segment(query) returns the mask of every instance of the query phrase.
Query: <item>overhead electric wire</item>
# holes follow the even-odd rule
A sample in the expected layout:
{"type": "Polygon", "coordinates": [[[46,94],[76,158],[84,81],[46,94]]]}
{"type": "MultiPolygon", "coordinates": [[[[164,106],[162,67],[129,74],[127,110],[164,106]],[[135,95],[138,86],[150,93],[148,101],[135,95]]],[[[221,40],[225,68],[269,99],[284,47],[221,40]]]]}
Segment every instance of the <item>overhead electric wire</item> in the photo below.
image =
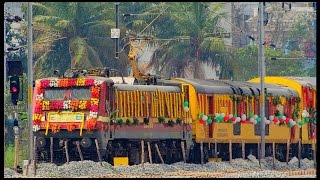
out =
{"type": "MultiPolygon", "coordinates": [[[[222,18],[226,21],[226,22],[239,30],[240,30],[240,32],[244,33],[244,34],[254,41],[255,41],[255,38],[250,35],[249,35],[241,29],[232,23],[228,21],[229,20],[224,17],[218,14],[217,15],[222,18]]],[[[207,5],[202,2],[199,2],[206,6],[209,6],[207,5]]],[[[210,9],[208,7],[209,11],[212,11],[210,12],[215,13],[210,9]]]]}

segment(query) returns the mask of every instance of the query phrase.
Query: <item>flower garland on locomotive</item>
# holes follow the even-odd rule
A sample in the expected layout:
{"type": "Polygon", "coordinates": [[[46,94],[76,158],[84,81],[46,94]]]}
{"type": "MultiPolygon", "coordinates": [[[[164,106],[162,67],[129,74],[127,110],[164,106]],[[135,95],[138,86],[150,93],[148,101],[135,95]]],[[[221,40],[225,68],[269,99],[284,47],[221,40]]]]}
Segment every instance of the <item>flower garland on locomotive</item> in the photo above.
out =
{"type": "MultiPolygon", "coordinates": [[[[37,92],[35,100],[35,104],[33,118],[33,129],[35,132],[40,130],[43,126],[40,127],[42,118],[45,111],[57,111],[59,114],[62,110],[66,111],[70,110],[74,112],[78,110],[89,110],[86,123],[86,129],[91,132],[96,126],[98,115],[98,110],[100,91],[100,86],[102,83],[101,81],[91,78],[73,78],[69,79],[65,78],[65,79],[42,80],[36,83],[37,92]],[[60,88],[67,87],[91,87],[90,91],[91,95],[90,99],[84,100],[44,100],[44,95],[46,88],[56,87],[60,88]]],[[[58,133],[61,125],[55,124],[51,124],[51,129],[53,133],[58,133]]],[[[73,131],[78,127],[73,123],[69,123],[67,126],[67,131],[73,131]]],[[[48,133],[48,129],[50,125],[49,119],[47,120],[46,129],[46,136],[48,133]]],[[[82,135],[82,129],[84,125],[84,118],[80,128],[80,135],[82,135]]]]}

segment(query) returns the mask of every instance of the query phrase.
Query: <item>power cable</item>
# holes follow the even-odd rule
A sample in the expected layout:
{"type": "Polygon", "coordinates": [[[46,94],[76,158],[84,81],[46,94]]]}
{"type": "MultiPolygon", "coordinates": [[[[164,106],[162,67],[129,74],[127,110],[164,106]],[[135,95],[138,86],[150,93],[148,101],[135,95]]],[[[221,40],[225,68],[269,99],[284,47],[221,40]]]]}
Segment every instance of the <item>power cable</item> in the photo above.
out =
{"type": "Polygon", "coordinates": [[[138,36],[148,28],[159,16],[160,18],[160,14],[161,15],[170,7],[168,7],[163,11],[154,19],[140,32],[136,35],[138,36]]]}
{"type": "MultiPolygon", "coordinates": [[[[216,15],[224,19],[226,22],[239,30],[252,40],[255,41],[256,41],[255,38],[250,35],[249,35],[241,29],[232,23],[228,21],[229,20],[224,17],[218,14],[216,15]]],[[[202,2],[199,3],[201,3],[205,6],[208,7],[208,5],[207,5],[202,2]]],[[[213,13],[215,13],[210,9],[208,8],[209,11],[213,13]]]]}

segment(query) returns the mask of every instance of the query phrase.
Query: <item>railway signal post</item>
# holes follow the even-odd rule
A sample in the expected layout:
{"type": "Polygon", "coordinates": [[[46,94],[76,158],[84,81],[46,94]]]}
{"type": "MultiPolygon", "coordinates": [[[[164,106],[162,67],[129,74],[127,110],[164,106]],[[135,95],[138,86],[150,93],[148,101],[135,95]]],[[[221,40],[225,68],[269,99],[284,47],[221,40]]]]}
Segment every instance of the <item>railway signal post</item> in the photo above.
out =
{"type": "Polygon", "coordinates": [[[258,50],[259,55],[259,59],[258,59],[260,67],[260,80],[261,84],[260,101],[260,107],[261,105],[260,113],[262,121],[260,122],[261,134],[261,146],[260,150],[261,150],[260,154],[260,158],[263,159],[265,156],[265,124],[264,120],[265,114],[265,86],[264,82],[265,72],[265,66],[264,47],[264,41],[265,37],[264,24],[264,2],[259,2],[259,16],[260,14],[259,23],[259,52],[258,50]]]}
{"type": "Polygon", "coordinates": [[[32,47],[33,40],[32,39],[32,2],[28,2],[28,112],[29,132],[29,160],[33,160],[34,159],[33,154],[33,126],[32,115],[33,117],[32,103],[33,83],[33,79],[32,62],[33,58],[32,47]]]}

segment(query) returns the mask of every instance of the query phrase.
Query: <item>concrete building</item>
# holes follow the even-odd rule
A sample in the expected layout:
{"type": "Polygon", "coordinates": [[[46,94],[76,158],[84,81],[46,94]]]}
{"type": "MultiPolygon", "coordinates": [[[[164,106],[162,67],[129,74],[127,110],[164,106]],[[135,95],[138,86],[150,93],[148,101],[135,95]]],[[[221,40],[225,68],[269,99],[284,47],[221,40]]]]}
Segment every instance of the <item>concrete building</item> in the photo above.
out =
{"type": "MultiPolygon", "coordinates": [[[[257,28],[258,20],[257,22],[258,12],[258,2],[232,2],[232,23],[237,27],[232,27],[232,47],[242,47],[251,43],[255,43],[246,35],[250,35],[257,40],[257,28]],[[242,30],[243,32],[239,31],[242,30]]],[[[310,2],[291,2],[291,13],[288,11],[289,5],[287,2],[283,11],[282,9],[282,2],[270,2],[266,4],[267,8],[266,8],[269,12],[273,9],[277,9],[277,16],[281,19],[279,15],[282,10],[283,16],[287,16],[290,21],[297,15],[297,12],[311,12],[312,10],[311,5],[313,4],[310,2]],[[284,13],[287,12],[287,14],[284,13]]],[[[274,27],[270,25],[265,28],[268,37],[268,32],[274,31],[274,27]]],[[[275,16],[273,16],[273,22],[269,24],[281,23],[279,22],[275,22],[275,16]]],[[[288,25],[282,22],[281,26],[287,28],[288,28],[288,25]]],[[[276,35],[276,33],[273,33],[274,38],[276,35]]],[[[281,38],[276,38],[279,39],[281,38]]]]}
{"type": "MultiPolygon", "coordinates": [[[[311,7],[299,7],[293,4],[290,11],[286,5],[284,9],[282,9],[281,3],[271,3],[266,7],[266,11],[268,14],[268,23],[265,27],[265,29],[266,37],[270,39],[270,41],[273,41],[278,46],[282,46],[283,39],[285,38],[288,31],[292,30],[292,29],[294,25],[300,18],[300,17],[305,16],[308,18],[313,19],[313,8],[311,7]]],[[[253,9],[254,13],[252,17],[246,21],[249,25],[250,30],[252,31],[255,37],[257,37],[258,12],[258,8],[254,8],[256,9],[253,9]]],[[[302,5],[306,5],[303,2],[302,5]]]]}
{"type": "Polygon", "coordinates": [[[23,17],[24,13],[23,15],[22,8],[23,2],[5,2],[4,5],[4,13],[5,15],[9,15],[10,13],[10,15],[23,17]]]}
{"type": "Polygon", "coordinates": [[[238,48],[241,47],[245,46],[251,43],[252,43],[252,41],[247,35],[251,36],[253,35],[252,31],[249,27],[249,25],[246,21],[255,15],[253,10],[258,7],[258,2],[232,2],[232,22],[235,26],[232,27],[232,37],[233,35],[232,43],[232,47],[238,48]]]}

